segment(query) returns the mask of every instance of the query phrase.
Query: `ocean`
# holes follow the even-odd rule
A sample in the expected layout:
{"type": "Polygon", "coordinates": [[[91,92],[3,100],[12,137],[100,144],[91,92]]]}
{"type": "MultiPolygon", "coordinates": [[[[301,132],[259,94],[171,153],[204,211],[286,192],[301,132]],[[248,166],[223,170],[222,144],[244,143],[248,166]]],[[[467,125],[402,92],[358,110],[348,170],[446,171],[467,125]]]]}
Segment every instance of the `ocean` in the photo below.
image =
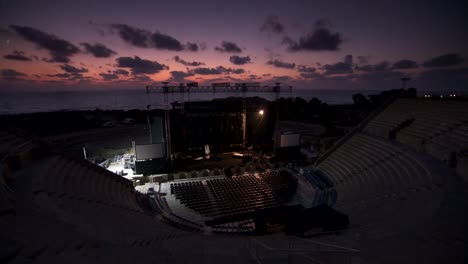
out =
{"type": "MultiPolygon", "coordinates": [[[[40,112],[81,110],[93,110],[97,109],[106,110],[117,110],[146,109],[147,105],[151,105],[151,109],[162,108],[166,105],[163,94],[154,93],[148,94],[143,90],[124,90],[102,91],[64,92],[17,92],[19,93],[6,92],[0,93],[0,114],[14,114],[40,112]]],[[[315,97],[331,105],[338,104],[348,104],[352,103],[352,95],[356,93],[361,93],[366,95],[379,93],[378,91],[334,90],[294,90],[291,92],[284,92],[280,93],[279,97],[298,97],[309,100],[315,97]]],[[[238,93],[208,93],[175,94],[168,94],[168,102],[180,101],[204,101],[216,98],[224,98],[234,96],[242,96],[238,93]]],[[[247,96],[258,96],[270,100],[275,100],[275,95],[268,93],[248,93],[247,96]]]]}

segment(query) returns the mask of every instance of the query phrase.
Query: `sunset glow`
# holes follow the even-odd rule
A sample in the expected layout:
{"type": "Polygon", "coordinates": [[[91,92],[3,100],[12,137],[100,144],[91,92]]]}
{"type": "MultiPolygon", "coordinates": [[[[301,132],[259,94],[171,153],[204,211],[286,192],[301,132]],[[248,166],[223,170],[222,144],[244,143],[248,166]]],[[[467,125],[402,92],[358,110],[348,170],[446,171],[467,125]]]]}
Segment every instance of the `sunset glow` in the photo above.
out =
{"type": "Polygon", "coordinates": [[[336,11],[332,2],[293,2],[223,3],[222,8],[217,1],[187,2],[166,2],[142,1],[130,7],[121,1],[97,2],[48,1],[48,5],[34,1],[3,1],[1,5],[0,30],[0,50],[1,90],[44,90],[123,89],[141,87],[145,84],[164,81],[175,82],[198,82],[202,84],[219,81],[229,82],[252,81],[270,84],[277,81],[307,89],[386,89],[398,85],[400,77],[409,76],[413,79],[412,85],[425,89],[460,89],[467,81],[468,70],[466,60],[467,37],[461,22],[464,18],[463,9],[457,3],[441,6],[439,2],[427,3],[424,7],[404,2],[396,7],[393,1],[375,4],[371,1],[357,5],[347,5],[336,11]],[[120,58],[127,58],[127,63],[119,63],[120,58]]]}

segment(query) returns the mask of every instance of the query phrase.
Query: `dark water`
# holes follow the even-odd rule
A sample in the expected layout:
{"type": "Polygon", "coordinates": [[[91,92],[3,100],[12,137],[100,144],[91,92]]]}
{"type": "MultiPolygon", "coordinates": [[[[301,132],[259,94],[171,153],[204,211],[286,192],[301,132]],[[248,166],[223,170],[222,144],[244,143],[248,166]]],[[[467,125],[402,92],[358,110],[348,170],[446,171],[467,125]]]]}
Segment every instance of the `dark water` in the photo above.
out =
{"type": "MultiPolygon", "coordinates": [[[[150,104],[152,108],[163,108],[165,103],[163,94],[146,94],[144,90],[126,91],[107,91],[73,92],[42,92],[0,93],[0,114],[10,114],[40,112],[71,110],[93,110],[98,108],[104,110],[115,110],[146,109],[146,106],[150,104]]],[[[299,97],[309,100],[314,97],[316,97],[329,104],[343,104],[352,103],[352,95],[359,92],[366,94],[374,94],[379,92],[373,91],[335,90],[293,90],[291,93],[287,92],[281,93],[279,97],[299,97]]],[[[190,96],[187,94],[168,94],[168,102],[179,101],[197,101],[210,100],[214,98],[223,98],[231,96],[241,96],[240,94],[230,93],[191,93],[190,96]]],[[[257,96],[262,97],[268,100],[275,100],[275,95],[267,93],[248,93],[247,96],[257,96]]]]}

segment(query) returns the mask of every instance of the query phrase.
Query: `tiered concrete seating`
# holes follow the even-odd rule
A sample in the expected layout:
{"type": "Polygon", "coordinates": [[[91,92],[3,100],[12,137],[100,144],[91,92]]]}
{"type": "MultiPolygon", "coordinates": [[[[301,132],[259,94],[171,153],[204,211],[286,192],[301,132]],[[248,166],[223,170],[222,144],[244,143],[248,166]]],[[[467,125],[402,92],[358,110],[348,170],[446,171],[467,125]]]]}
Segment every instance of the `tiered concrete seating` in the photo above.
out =
{"type": "Polygon", "coordinates": [[[14,213],[14,208],[12,198],[12,196],[6,185],[6,184],[0,182],[0,215],[6,214],[10,214],[14,213]]]}
{"type": "MultiPolygon", "coordinates": [[[[111,245],[121,245],[126,253],[130,255],[131,248],[150,247],[160,246],[162,241],[175,237],[181,231],[168,226],[142,210],[137,203],[136,194],[130,182],[90,163],[44,152],[44,157],[14,172],[14,176],[8,181],[12,187],[5,186],[6,182],[2,182],[0,186],[0,238],[1,242],[0,259],[14,263],[95,263],[111,261],[115,263],[128,263],[129,260],[115,259],[120,250],[110,249],[111,245]],[[106,256],[109,252],[113,257],[106,256]],[[8,242],[8,246],[3,244],[8,242]]],[[[141,261],[150,259],[148,253],[141,261]]],[[[135,254],[134,259],[138,259],[141,254],[135,254]]]]}
{"type": "Polygon", "coordinates": [[[408,108],[412,106],[407,104],[405,99],[401,99],[396,101],[389,106],[381,113],[371,120],[367,126],[364,129],[365,132],[381,137],[388,138],[390,131],[396,127],[403,122],[412,118],[408,112],[408,108]]]}
{"type": "Polygon", "coordinates": [[[363,200],[371,198],[377,195],[389,195],[408,190],[415,189],[431,188],[440,184],[440,178],[435,178],[424,163],[420,159],[404,146],[360,133],[357,133],[316,167],[318,170],[326,175],[332,181],[338,192],[338,198],[339,202],[350,202],[354,200],[363,200]]]}
{"type": "MultiPolygon", "coordinates": [[[[316,169],[332,181],[337,191],[337,200],[336,207],[349,215],[351,223],[360,226],[358,236],[365,237],[366,247],[389,260],[382,263],[396,263],[429,262],[433,263],[452,262],[461,262],[468,256],[462,246],[466,247],[467,240],[459,237],[459,233],[468,234],[468,230],[465,223],[468,219],[468,215],[463,208],[467,206],[468,191],[461,175],[440,161],[444,161],[451,166],[461,161],[463,151],[468,147],[468,102],[407,99],[399,99],[390,105],[368,123],[365,127],[351,135],[347,140],[316,165],[316,169]],[[392,252],[400,252],[396,258],[392,252]],[[459,219],[465,219],[463,223],[459,219]]],[[[315,201],[324,199],[321,192],[316,192],[315,201]]],[[[342,240],[337,236],[335,241],[342,240]]]]}
{"type": "Polygon", "coordinates": [[[0,131],[0,160],[1,164],[0,171],[1,177],[0,181],[2,182],[10,179],[14,172],[15,171],[21,169],[21,167],[26,166],[34,158],[33,156],[38,146],[34,141],[26,139],[16,135],[11,134],[5,131],[0,131]]]}
{"type": "Polygon", "coordinates": [[[179,215],[173,213],[165,198],[166,197],[161,197],[158,195],[153,196],[155,204],[158,208],[158,212],[159,210],[161,212],[164,219],[168,220],[168,224],[169,223],[181,229],[193,231],[202,231],[204,227],[203,225],[194,222],[179,216],[179,215]]]}
{"type": "Polygon", "coordinates": [[[85,161],[77,161],[58,156],[49,160],[50,164],[48,168],[49,173],[46,171],[44,176],[39,175],[35,181],[35,193],[45,192],[50,196],[56,198],[85,199],[93,202],[119,206],[126,209],[141,212],[141,209],[136,202],[133,186],[130,182],[104,169],[91,164],[85,161]],[[45,181],[40,182],[41,176],[45,181]]]}
{"type": "Polygon", "coordinates": [[[414,120],[409,124],[396,131],[396,139],[400,142],[408,146],[417,151],[426,152],[438,159],[445,162],[450,163],[459,151],[468,148],[468,103],[460,101],[427,100],[405,99],[399,99],[392,104],[375,118],[365,127],[363,131],[372,135],[388,138],[390,131],[406,120],[414,120]]]}
{"type": "Polygon", "coordinates": [[[424,150],[441,161],[448,162],[452,159],[454,154],[451,153],[456,153],[468,148],[468,123],[465,123],[454,128],[446,133],[434,136],[431,140],[426,143],[424,150]]]}

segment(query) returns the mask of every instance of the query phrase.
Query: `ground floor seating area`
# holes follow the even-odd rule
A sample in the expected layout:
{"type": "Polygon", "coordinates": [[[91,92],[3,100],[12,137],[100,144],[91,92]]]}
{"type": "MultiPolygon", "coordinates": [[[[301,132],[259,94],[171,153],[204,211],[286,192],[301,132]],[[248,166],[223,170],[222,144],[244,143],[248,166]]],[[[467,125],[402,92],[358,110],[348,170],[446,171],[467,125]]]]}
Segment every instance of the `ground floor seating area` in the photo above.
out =
{"type": "Polygon", "coordinates": [[[275,167],[269,163],[256,163],[250,162],[250,163],[242,166],[238,166],[227,168],[214,168],[199,170],[195,170],[187,172],[184,171],[158,175],[152,176],[153,181],[160,182],[189,179],[201,178],[212,177],[216,177],[230,175],[239,176],[245,174],[251,174],[259,172],[264,172],[272,169],[275,167]]]}
{"type": "Polygon", "coordinates": [[[263,209],[277,206],[281,204],[283,197],[293,192],[296,184],[294,177],[284,172],[267,172],[254,175],[246,175],[213,179],[208,179],[200,181],[186,181],[170,183],[171,194],[175,196],[181,203],[201,214],[212,218],[216,218],[239,214],[249,213],[259,209],[263,209]]]}
{"type": "MultiPolygon", "coordinates": [[[[259,173],[258,175],[263,182],[276,193],[278,194],[282,192],[283,192],[287,195],[289,193],[294,192],[295,189],[297,184],[297,180],[288,173],[285,171],[268,171],[270,172],[259,173]]],[[[281,198],[281,196],[278,197],[281,198]]]]}
{"type": "Polygon", "coordinates": [[[254,232],[255,228],[255,224],[253,219],[246,219],[248,220],[236,221],[224,224],[216,225],[212,226],[211,228],[214,233],[236,234],[250,234],[254,232]]]}

